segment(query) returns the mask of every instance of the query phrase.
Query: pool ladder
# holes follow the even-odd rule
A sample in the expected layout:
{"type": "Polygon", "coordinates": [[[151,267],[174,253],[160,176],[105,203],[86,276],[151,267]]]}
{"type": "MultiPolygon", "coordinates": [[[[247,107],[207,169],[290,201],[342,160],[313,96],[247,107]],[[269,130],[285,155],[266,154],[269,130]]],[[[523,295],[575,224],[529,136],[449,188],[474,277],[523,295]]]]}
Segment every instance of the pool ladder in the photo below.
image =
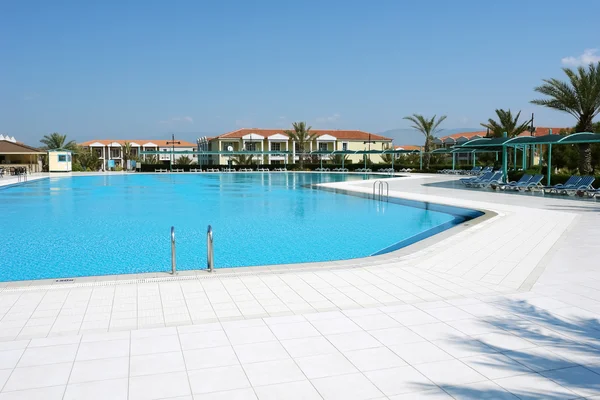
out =
{"type": "Polygon", "coordinates": [[[211,225],[208,225],[207,234],[207,268],[209,272],[213,272],[214,264],[214,253],[213,236],[212,229],[211,225]]]}
{"type": "MultiPolygon", "coordinates": [[[[213,272],[214,268],[214,249],[212,228],[211,225],[208,225],[207,234],[207,268],[209,272],[213,272]]],[[[171,274],[175,275],[176,271],[176,249],[175,228],[173,225],[171,228],[170,240],[171,238],[171,274]]]]}
{"type": "Polygon", "coordinates": [[[389,199],[389,185],[387,181],[376,180],[373,184],[373,200],[386,201],[386,203],[389,199]]]}

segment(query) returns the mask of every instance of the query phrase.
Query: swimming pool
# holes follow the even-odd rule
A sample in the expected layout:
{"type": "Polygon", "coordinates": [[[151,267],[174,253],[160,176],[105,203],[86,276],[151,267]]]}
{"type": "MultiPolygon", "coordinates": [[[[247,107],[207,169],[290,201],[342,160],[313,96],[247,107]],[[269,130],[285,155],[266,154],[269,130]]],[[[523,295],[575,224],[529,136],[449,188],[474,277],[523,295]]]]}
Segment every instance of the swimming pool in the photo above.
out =
{"type": "Polygon", "coordinates": [[[367,175],[292,173],[268,174],[237,174],[142,174],[62,177],[33,181],[23,185],[0,189],[1,223],[4,241],[0,249],[0,281],[5,281],[164,271],[170,271],[170,227],[175,225],[177,244],[177,270],[202,269],[206,267],[206,231],[208,223],[213,226],[215,245],[215,268],[327,261],[362,257],[399,248],[419,237],[464,221],[464,216],[403,204],[383,203],[359,197],[322,190],[306,185],[346,180],[369,179],[367,175]]]}

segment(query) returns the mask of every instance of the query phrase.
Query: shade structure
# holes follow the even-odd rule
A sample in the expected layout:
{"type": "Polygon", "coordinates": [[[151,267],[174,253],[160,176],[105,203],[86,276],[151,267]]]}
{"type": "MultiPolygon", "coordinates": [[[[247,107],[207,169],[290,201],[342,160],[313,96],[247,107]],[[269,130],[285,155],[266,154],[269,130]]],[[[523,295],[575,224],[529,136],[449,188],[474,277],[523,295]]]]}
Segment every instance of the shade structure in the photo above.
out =
{"type": "Polygon", "coordinates": [[[600,143],[600,134],[588,132],[581,132],[565,135],[556,135],[552,134],[540,136],[521,136],[510,138],[506,137],[498,138],[484,138],[471,140],[460,145],[454,146],[455,151],[466,152],[473,149],[484,149],[492,151],[503,151],[503,163],[504,179],[507,180],[506,148],[511,147],[524,149],[528,146],[544,145],[548,145],[549,152],[548,157],[548,169],[547,184],[550,185],[551,179],[551,153],[553,145],[568,144],[587,144],[600,143]]]}

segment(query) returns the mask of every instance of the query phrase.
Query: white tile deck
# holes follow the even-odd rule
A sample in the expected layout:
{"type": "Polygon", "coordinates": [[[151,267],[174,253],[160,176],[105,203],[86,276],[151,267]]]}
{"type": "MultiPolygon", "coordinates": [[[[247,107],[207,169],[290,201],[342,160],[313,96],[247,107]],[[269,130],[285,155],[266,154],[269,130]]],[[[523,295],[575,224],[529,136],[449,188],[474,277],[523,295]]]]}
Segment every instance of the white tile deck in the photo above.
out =
{"type": "MultiPolygon", "coordinates": [[[[456,189],[452,177],[420,176],[390,181],[390,195],[494,211],[496,216],[425,241],[399,253],[363,260],[280,269],[265,268],[243,269],[211,276],[203,272],[183,273],[177,279],[164,275],[125,277],[77,279],[74,283],[38,282],[7,283],[0,288],[0,399],[76,399],[80,398],[169,399],[398,399],[571,398],[600,396],[600,273],[597,267],[597,245],[600,235],[600,202],[456,189]]],[[[331,185],[371,192],[370,182],[331,185]]]]}

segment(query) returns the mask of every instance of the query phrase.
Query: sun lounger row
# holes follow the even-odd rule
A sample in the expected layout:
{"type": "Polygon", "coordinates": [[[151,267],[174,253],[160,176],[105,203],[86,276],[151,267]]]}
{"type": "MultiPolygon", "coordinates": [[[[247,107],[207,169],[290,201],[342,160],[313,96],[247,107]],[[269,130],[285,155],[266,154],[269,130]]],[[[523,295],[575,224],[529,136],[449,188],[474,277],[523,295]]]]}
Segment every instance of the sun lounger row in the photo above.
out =
{"type": "Polygon", "coordinates": [[[518,181],[504,182],[501,180],[503,175],[501,171],[495,172],[488,172],[478,177],[462,178],[459,181],[467,187],[476,188],[485,188],[490,187],[497,188],[501,190],[536,191],[540,191],[546,194],[565,194],[571,196],[578,194],[595,198],[600,197],[600,189],[595,189],[592,185],[596,178],[592,176],[571,176],[565,183],[549,186],[545,186],[541,183],[545,175],[539,174],[532,175],[528,174],[523,175],[518,181]]]}
{"type": "Polygon", "coordinates": [[[579,193],[582,195],[587,195],[591,197],[594,197],[598,195],[599,190],[594,188],[592,185],[596,178],[592,176],[577,176],[573,175],[563,184],[559,184],[549,187],[544,187],[544,192],[548,194],[566,194],[570,196],[573,196],[579,193]]]}
{"type": "Polygon", "coordinates": [[[321,172],[330,171],[330,169],[328,168],[322,167],[324,168],[315,168],[314,172],[315,171],[321,172]]]}
{"type": "Polygon", "coordinates": [[[338,172],[347,172],[350,171],[346,168],[335,168],[331,171],[338,172]]]}
{"type": "Polygon", "coordinates": [[[493,172],[493,167],[489,166],[485,167],[477,166],[475,167],[474,167],[470,170],[463,170],[461,169],[457,170],[449,169],[445,169],[437,172],[445,174],[464,175],[481,175],[489,172],[493,172]]]}
{"type": "Polygon", "coordinates": [[[391,168],[381,168],[383,169],[378,169],[377,172],[390,173],[395,173],[395,170],[391,168]]]}
{"type": "Polygon", "coordinates": [[[518,181],[504,182],[499,183],[497,187],[502,190],[514,190],[523,191],[542,190],[543,186],[541,183],[545,175],[539,174],[536,175],[524,174],[518,181]]]}
{"type": "Polygon", "coordinates": [[[478,188],[489,187],[493,184],[498,184],[502,182],[502,174],[501,170],[496,172],[488,172],[482,175],[477,177],[465,178],[461,178],[460,182],[464,184],[465,186],[478,188]]]}
{"type": "Polygon", "coordinates": [[[373,171],[369,168],[360,168],[355,170],[357,171],[355,172],[371,172],[373,171]]]}

